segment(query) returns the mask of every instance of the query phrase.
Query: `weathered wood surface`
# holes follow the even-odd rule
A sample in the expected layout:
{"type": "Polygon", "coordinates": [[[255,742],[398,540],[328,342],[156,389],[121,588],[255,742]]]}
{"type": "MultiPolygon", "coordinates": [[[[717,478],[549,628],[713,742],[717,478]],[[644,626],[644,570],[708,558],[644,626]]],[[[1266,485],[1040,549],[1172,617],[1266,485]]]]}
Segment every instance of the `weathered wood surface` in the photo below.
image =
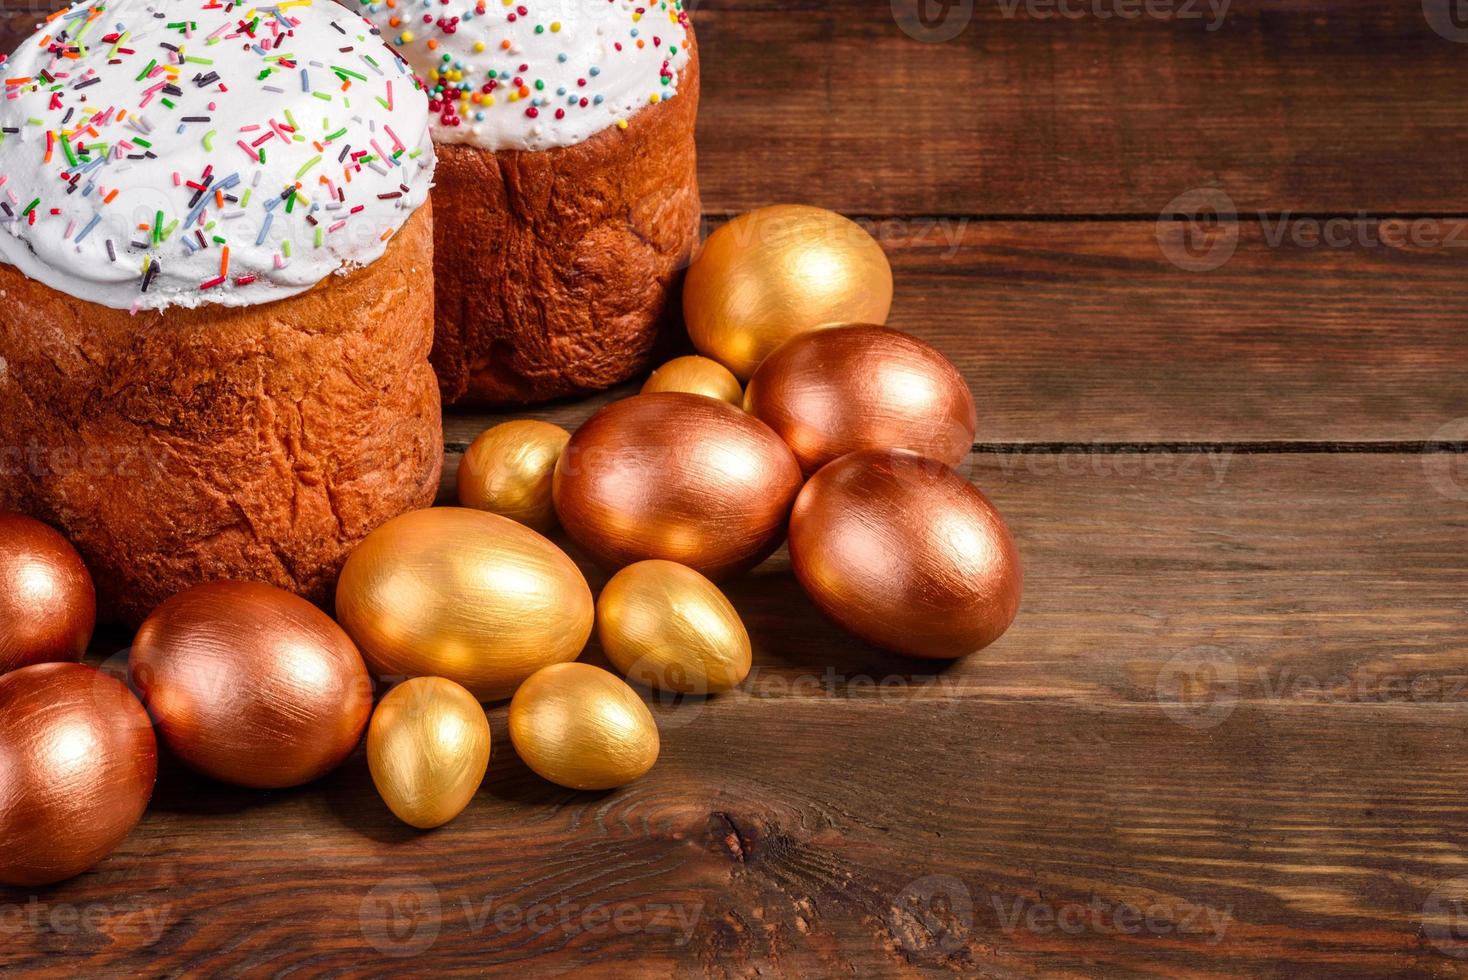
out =
{"type": "Polygon", "coordinates": [[[636,786],[611,794],[571,794],[535,779],[509,750],[502,705],[491,711],[497,746],[488,784],[459,822],[428,836],[401,829],[376,799],[360,756],[317,788],[260,795],[207,784],[169,765],[145,824],[99,871],[35,896],[0,892],[1,966],[128,970],[350,970],[369,957],[411,952],[406,964],[469,971],[506,964],[543,971],[819,975],[920,972],[1173,974],[1184,969],[1285,976],[1300,968],[1383,976],[1453,970],[1468,950],[1451,931],[1468,831],[1460,742],[1468,717],[1462,630],[1468,472],[1453,454],[1083,454],[978,454],[968,469],[1012,521],[1028,564],[1027,605],[1013,631],[989,652],[946,671],[884,655],[841,636],[801,600],[780,557],[729,590],[755,637],[757,668],[745,689],[713,700],[655,704],[666,746],[658,767],[636,786]]]}
{"type": "MultiPolygon", "coordinates": [[[[1468,627],[1468,276],[1468,102],[1461,98],[1468,60],[1437,0],[1235,0],[1216,31],[1206,2],[1199,17],[1099,17],[1122,6],[979,3],[952,40],[925,44],[898,25],[908,0],[703,0],[693,6],[706,58],[701,168],[709,220],[782,199],[823,204],[870,220],[898,275],[893,324],[930,339],[962,366],[980,401],[980,450],[964,466],[1014,527],[1027,567],[1026,601],[1013,631],[988,652],[942,671],[866,648],[824,621],[798,592],[783,553],[728,590],[754,635],[757,667],[743,689],[712,700],[656,704],[665,754],[646,779],[614,794],[573,794],[538,780],[515,758],[497,705],[490,779],[460,821],[426,836],[398,825],[375,796],[361,755],[316,787],[264,795],[208,784],[166,760],[155,805],[131,839],[95,872],[39,893],[0,890],[0,970],[83,975],[283,972],[636,976],[1044,975],[1449,976],[1468,974],[1468,627]]],[[[522,414],[574,425],[636,387],[521,413],[450,415],[445,500],[460,450],[488,423],[522,414]]],[[[52,3],[0,0],[0,49],[52,3]]],[[[128,638],[106,635],[95,658],[120,663],[128,638]]]]}
{"type": "MultiPolygon", "coordinates": [[[[1212,231],[1179,223],[991,222],[918,218],[869,223],[886,247],[894,265],[896,292],[890,324],[925,338],[949,355],[968,377],[978,402],[980,443],[1243,441],[1464,441],[1468,435],[1468,350],[1468,219],[1343,222],[1321,227],[1308,221],[1247,220],[1212,231]]],[[[524,412],[573,427],[606,401],[636,391],[635,384],[604,396],[524,412]]],[[[445,423],[450,443],[467,443],[494,417],[464,412],[445,423]]]]}

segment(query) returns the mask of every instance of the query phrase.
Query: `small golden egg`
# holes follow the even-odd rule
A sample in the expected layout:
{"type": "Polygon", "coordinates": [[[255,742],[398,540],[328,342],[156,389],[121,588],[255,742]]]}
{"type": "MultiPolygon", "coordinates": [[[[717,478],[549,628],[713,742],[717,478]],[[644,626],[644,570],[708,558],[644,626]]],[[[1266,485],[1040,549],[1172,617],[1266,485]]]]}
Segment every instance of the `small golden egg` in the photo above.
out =
{"type": "Polygon", "coordinates": [[[438,676],[457,682],[485,702],[509,697],[524,679],[546,665],[574,660],[580,654],[593,628],[594,600],[583,575],[567,555],[540,534],[501,516],[462,508],[435,508],[405,514],[378,528],[359,545],[346,562],[337,586],[336,609],[340,623],[357,643],[372,673],[383,678],[438,676]]]}
{"type": "Polygon", "coordinates": [[[379,704],[370,723],[367,741],[368,766],[379,793],[392,812],[404,822],[419,829],[431,829],[449,823],[465,809],[482,783],[490,760],[491,731],[482,706],[467,689],[443,678],[424,677],[410,680],[393,689],[379,704]]]}
{"type": "Polygon", "coordinates": [[[601,790],[623,786],[641,777],[655,764],[660,748],[658,729],[650,711],[632,688],[611,673],[589,664],[574,662],[544,667],[524,682],[514,696],[509,709],[509,733],[516,751],[531,769],[550,782],[577,790],[601,790]]]}
{"type": "Polygon", "coordinates": [[[715,360],[695,355],[689,355],[671,360],[654,371],[642,388],[641,393],[673,391],[704,395],[738,406],[742,405],[743,395],[740,383],[729,370],[715,360]]]}
{"type": "Polygon", "coordinates": [[[547,422],[526,419],[507,422],[488,429],[475,439],[461,461],[457,479],[459,501],[462,506],[501,515],[546,534],[555,526],[555,513],[552,498],[552,479],[557,462],[571,436],[565,429],[547,422]]]}
{"type": "Polygon", "coordinates": [[[683,302],[688,333],[698,351],[722,363],[739,378],[747,381],[767,355],[796,334],[840,323],[886,323],[893,296],[892,269],[880,245],[859,225],[833,212],[814,207],[781,205],[742,214],[714,232],[700,249],[687,274],[683,302]]]}
{"type": "Polygon", "coordinates": [[[597,603],[597,630],[603,648],[611,662],[632,681],[657,689],[688,694],[707,694],[727,691],[742,682],[751,669],[751,641],[735,608],[711,581],[687,566],[663,560],[650,560],[631,565],[616,574],[606,585],[597,603]]]}

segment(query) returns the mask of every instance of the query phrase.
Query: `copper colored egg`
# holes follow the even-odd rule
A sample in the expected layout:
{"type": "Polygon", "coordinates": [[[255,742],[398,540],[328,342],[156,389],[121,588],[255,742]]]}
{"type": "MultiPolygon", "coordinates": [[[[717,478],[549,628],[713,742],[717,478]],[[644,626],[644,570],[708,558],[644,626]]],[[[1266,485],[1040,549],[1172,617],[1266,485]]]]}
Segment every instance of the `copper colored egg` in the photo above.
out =
{"type": "Polygon", "coordinates": [[[371,671],[384,678],[439,676],[456,682],[484,701],[507,699],[530,674],[547,665],[575,660],[591,635],[594,616],[593,596],[580,570],[558,546],[528,528],[497,515],[460,508],[435,508],[404,514],[374,531],[349,557],[337,585],[336,610],[342,624],[359,645],[371,671]]]}
{"type": "Polygon", "coordinates": [[[724,366],[708,358],[690,355],[673,359],[655,370],[641,389],[642,393],[649,393],[671,391],[692,393],[715,398],[737,406],[742,405],[743,393],[739,380],[724,366]]]}
{"type": "Polygon", "coordinates": [[[634,396],[601,409],[576,432],[561,459],[554,481],[554,496],[561,523],[572,539],[611,569],[652,558],[682,563],[714,579],[755,566],[777,547],[784,534],[789,511],[803,479],[796,458],[769,427],[727,403],[692,394],[667,392],[634,396]]]}
{"type": "Polygon", "coordinates": [[[32,888],[61,881],[92,868],[115,850],[137,825],[150,799],[156,778],[157,748],[150,718],[123,683],[80,664],[50,663],[26,667],[0,677],[0,883],[32,888]]]}
{"type": "Polygon", "coordinates": [[[484,778],[490,757],[491,732],[484,710],[472,693],[445,678],[413,678],[394,688],[378,706],[368,727],[367,754],[372,779],[385,803],[400,820],[419,829],[434,829],[454,819],[467,807],[484,778]]]}
{"type": "Polygon", "coordinates": [[[79,661],[90,641],[96,620],[96,599],[92,580],[79,554],[63,536],[45,524],[14,512],[0,514],[0,674],[33,664],[58,661],[79,661]]]}
{"type": "Polygon", "coordinates": [[[1002,518],[983,494],[943,464],[907,453],[867,450],[843,457],[818,471],[802,491],[792,514],[789,545],[795,575],[815,604],[840,625],[874,645],[914,657],[952,659],[980,650],[1002,636],[1017,614],[1022,588],[1022,570],[1014,541],[1002,518]]]}
{"type": "Polygon", "coordinates": [[[768,424],[792,448],[807,475],[842,455],[862,449],[903,449],[956,467],[971,450],[978,421],[969,387],[955,366],[930,345],[905,333],[876,325],[850,325],[796,336],[769,356],[750,380],[743,403],[746,410],[768,424]]]}
{"type": "Polygon", "coordinates": [[[462,459],[457,477],[459,502],[463,507],[486,511],[511,519],[546,534],[555,526],[555,516],[551,493],[554,468],[571,434],[566,430],[550,423],[527,419],[502,423],[483,432],[471,445],[462,459]]]}
{"type": "Polygon", "coordinates": [[[329,617],[307,601],[271,586],[240,581],[203,584],[172,597],[151,614],[137,632],[129,664],[131,676],[169,749],[188,766],[216,780],[254,788],[284,788],[313,781],[338,767],[357,746],[372,710],[372,684],[354,643],[329,617]]]}
{"type": "Polygon", "coordinates": [[[581,790],[600,790],[621,787],[643,776],[656,762],[661,747],[657,725],[646,705],[625,682],[603,669],[585,663],[568,663],[545,668],[528,679],[515,694],[510,706],[508,720],[510,737],[518,755],[537,775],[561,786],[581,790]]]}
{"type": "Polygon", "coordinates": [[[863,228],[838,214],[815,207],[780,205],[745,213],[716,230],[701,247],[687,274],[683,303],[688,332],[697,350],[723,364],[741,379],[748,379],[766,356],[791,337],[807,331],[841,323],[885,323],[893,297],[893,274],[882,248],[863,228]]]}

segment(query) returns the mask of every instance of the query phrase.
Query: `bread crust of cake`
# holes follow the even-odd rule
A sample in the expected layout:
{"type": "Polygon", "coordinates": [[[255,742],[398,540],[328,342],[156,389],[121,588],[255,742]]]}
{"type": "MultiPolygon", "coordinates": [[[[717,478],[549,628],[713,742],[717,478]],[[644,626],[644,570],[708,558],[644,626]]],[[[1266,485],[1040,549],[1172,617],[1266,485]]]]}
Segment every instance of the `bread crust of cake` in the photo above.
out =
{"type": "Polygon", "coordinates": [[[437,321],[433,360],[446,404],[527,404],[602,390],[648,370],[666,331],[681,320],[676,292],[698,238],[701,215],[694,138],[699,92],[699,55],[689,33],[689,61],[679,74],[676,97],[638,110],[623,128],[609,128],[576,145],[539,151],[491,151],[461,144],[440,144],[435,188],[437,321]]]}
{"type": "Polygon", "coordinates": [[[276,584],[325,606],[348,552],[371,530],[400,513],[433,503],[443,462],[439,390],[428,360],[433,330],[431,206],[414,213],[377,263],[332,277],[299,296],[269,304],[129,313],[74,299],[0,264],[0,509],[18,509],[60,528],[83,554],[95,580],[102,618],[135,625],[167,597],[205,580],[246,579],[276,584]]]}

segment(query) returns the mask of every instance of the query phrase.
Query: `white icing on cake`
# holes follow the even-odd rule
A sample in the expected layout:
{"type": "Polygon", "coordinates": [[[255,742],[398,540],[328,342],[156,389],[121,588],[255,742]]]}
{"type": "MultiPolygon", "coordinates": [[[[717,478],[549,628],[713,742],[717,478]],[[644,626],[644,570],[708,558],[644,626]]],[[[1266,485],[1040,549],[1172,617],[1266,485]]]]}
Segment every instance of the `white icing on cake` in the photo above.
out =
{"type": "Polygon", "coordinates": [[[90,0],[55,16],[0,66],[0,259],[53,288],[94,303],[121,309],[257,305],[302,293],[332,274],[371,264],[382,256],[391,237],[428,198],[435,164],[427,99],[409,70],[356,13],[329,0],[287,0],[276,5],[249,6],[213,0],[90,0]]]}
{"type": "Polygon", "coordinates": [[[612,126],[623,126],[636,111],[677,95],[678,73],[687,62],[687,16],[682,3],[641,0],[356,0],[362,10],[423,78],[433,100],[433,136],[438,142],[467,144],[490,150],[538,150],[575,145],[612,126]]]}

